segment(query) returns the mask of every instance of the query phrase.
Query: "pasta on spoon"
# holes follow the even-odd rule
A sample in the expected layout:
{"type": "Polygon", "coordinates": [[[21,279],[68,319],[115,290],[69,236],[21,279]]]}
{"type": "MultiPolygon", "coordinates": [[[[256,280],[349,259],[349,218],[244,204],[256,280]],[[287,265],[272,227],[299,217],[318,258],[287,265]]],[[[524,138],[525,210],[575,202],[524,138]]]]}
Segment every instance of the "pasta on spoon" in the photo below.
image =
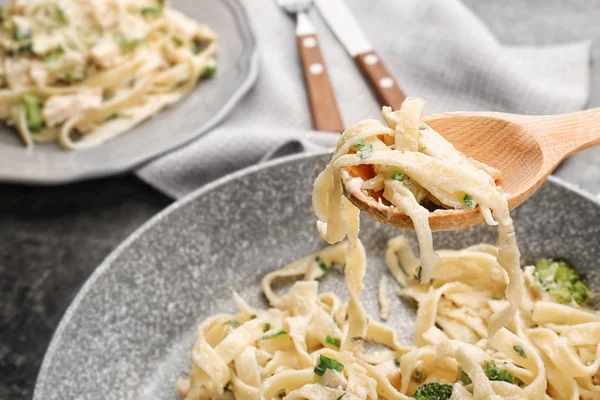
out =
{"type": "Polygon", "coordinates": [[[497,225],[499,234],[498,249],[498,261],[508,274],[510,281],[506,294],[511,305],[495,315],[490,327],[492,334],[511,320],[521,302],[523,290],[519,251],[507,200],[495,182],[499,175],[497,170],[469,158],[457,150],[439,134],[422,122],[422,111],[426,104],[422,99],[408,98],[397,112],[385,106],[382,113],[389,127],[376,120],[362,121],[344,132],[341,136],[331,161],[315,182],[313,194],[313,208],[319,220],[318,227],[322,237],[330,243],[336,243],[346,236],[348,225],[344,216],[345,209],[350,208],[349,203],[341,200],[345,189],[350,197],[377,199],[379,211],[384,214],[396,208],[411,218],[419,240],[421,265],[418,271],[419,281],[427,283],[440,260],[433,247],[432,233],[428,224],[429,208],[434,207],[448,209],[477,208],[489,225],[497,225]]]}

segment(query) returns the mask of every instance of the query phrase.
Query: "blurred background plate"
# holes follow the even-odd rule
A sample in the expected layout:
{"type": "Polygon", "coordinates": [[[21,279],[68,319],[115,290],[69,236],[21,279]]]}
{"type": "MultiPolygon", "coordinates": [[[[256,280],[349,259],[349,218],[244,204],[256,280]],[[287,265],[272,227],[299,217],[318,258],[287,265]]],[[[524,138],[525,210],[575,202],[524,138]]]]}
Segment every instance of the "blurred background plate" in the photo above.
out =
{"type": "Polygon", "coordinates": [[[61,149],[57,144],[38,144],[31,150],[26,149],[15,130],[2,124],[0,128],[0,181],[39,184],[57,184],[125,172],[152,158],[181,146],[204,133],[224,118],[255,82],[257,75],[257,45],[244,9],[237,0],[172,0],[172,7],[208,26],[218,34],[218,73],[211,79],[201,82],[192,94],[170,108],[163,111],[150,120],[99,147],[74,152],[61,149]]]}
{"type": "MultiPolygon", "coordinates": [[[[201,320],[215,313],[236,311],[231,292],[236,291],[254,306],[266,306],[258,284],[265,274],[299,257],[326,246],[317,233],[311,207],[312,182],[331,156],[298,156],[251,168],[210,184],[173,205],[149,221],[113,252],[88,280],[65,314],[47,351],[36,385],[34,400],[83,399],[178,399],[173,385],[177,378],[190,371],[190,354],[196,328],[201,320]]],[[[513,213],[523,262],[528,263],[543,256],[562,258],[572,262],[587,278],[593,290],[600,291],[600,271],[597,267],[600,251],[597,241],[600,230],[600,203],[552,177],[538,193],[513,213]]],[[[377,285],[382,273],[386,273],[383,257],[387,239],[405,232],[415,245],[413,234],[363,218],[361,236],[369,256],[363,301],[370,315],[378,316],[377,285]]],[[[436,248],[460,248],[483,241],[494,244],[497,235],[495,228],[483,226],[461,231],[436,233],[434,237],[436,248]]],[[[414,326],[414,307],[393,297],[389,323],[397,329],[402,342],[411,343],[414,326]]],[[[346,298],[343,277],[333,272],[323,279],[320,291],[333,290],[342,298],[346,298]]]]}

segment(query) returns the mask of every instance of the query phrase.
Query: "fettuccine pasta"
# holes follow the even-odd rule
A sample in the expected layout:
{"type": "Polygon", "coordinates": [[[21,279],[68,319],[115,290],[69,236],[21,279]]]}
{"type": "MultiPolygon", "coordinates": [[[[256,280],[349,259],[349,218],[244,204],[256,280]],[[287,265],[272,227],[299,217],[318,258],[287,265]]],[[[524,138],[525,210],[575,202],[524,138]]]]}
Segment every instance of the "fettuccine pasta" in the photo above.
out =
{"type": "Polygon", "coordinates": [[[307,399],[311,400],[364,399],[441,399],[445,397],[418,397],[430,393],[447,393],[450,399],[559,399],[597,399],[600,394],[600,315],[574,303],[562,304],[543,291],[534,276],[533,267],[527,267],[524,301],[527,306],[520,309],[511,323],[491,338],[488,333],[491,316],[506,305],[506,300],[501,299],[508,283],[508,276],[497,260],[499,248],[482,244],[459,250],[439,250],[440,264],[426,286],[414,279],[418,265],[405,237],[400,236],[389,240],[385,258],[389,273],[400,285],[399,296],[417,301],[418,308],[413,347],[398,343],[394,329],[367,317],[364,337],[353,337],[350,333],[350,307],[333,293],[319,293],[318,280],[331,271],[333,266],[345,264],[349,243],[344,241],[303,258],[265,276],[261,286],[271,308],[267,310],[252,307],[234,294],[239,312],[211,317],[200,326],[192,353],[193,367],[188,379],[180,379],[177,384],[178,393],[187,400],[214,399],[307,399]],[[277,294],[273,286],[278,279],[298,279],[284,295],[277,294]],[[363,342],[380,344],[376,350],[364,351],[363,342]]]}
{"type": "Polygon", "coordinates": [[[216,35],[206,27],[168,6],[165,0],[12,0],[0,9],[0,118],[15,126],[26,146],[31,146],[36,142],[58,142],[64,149],[75,150],[97,146],[123,133],[178,101],[194,89],[199,79],[210,77],[215,71],[216,35]]]}

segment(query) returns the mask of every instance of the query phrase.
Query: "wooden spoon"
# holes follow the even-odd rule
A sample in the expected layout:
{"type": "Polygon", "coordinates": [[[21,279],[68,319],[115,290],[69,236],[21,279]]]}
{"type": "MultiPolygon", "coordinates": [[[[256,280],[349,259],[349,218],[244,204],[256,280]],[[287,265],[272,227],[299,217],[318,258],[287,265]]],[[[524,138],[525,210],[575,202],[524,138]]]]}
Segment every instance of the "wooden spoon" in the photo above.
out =
{"type": "MultiPolygon", "coordinates": [[[[600,108],[568,114],[551,116],[529,116],[500,113],[450,113],[432,116],[423,120],[431,127],[441,134],[457,148],[468,156],[498,169],[502,172],[502,178],[496,182],[509,195],[508,200],[510,209],[517,207],[532,195],[541,185],[562,160],[575,152],[600,143],[600,108]]],[[[437,210],[430,212],[429,221],[432,231],[452,230],[470,227],[485,222],[476,208],[467,210],[437,210]]],[[[345,194],[351,202],[372,217],[384,223],[406,229],[413,229],[412,222],[408,216],[395,210],[390,213],[378,210],[378,200],[363,192],[352,194],[344,189],[345,194]]],[[[354,176],[362,175],[365,179],[365,169],[342,170],[342,178],[344,185],[354,176]]]]}

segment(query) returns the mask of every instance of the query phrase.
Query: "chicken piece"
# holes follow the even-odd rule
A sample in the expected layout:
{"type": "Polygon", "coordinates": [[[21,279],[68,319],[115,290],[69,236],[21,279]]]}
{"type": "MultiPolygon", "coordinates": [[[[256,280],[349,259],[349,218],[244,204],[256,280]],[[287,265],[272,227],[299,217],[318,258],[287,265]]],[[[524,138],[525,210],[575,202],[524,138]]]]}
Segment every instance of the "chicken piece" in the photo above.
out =
{"type": "Polygon", "coordinates": [[[121,61],[121,52],[119,47],[117,43],[112,40],[105,39],[92,48],[90,52],[90,57],[93,63],[102,68],[109,68],[119,64],[121,61]]]}
{"type": "Polygon", "coordinates": [[[174,25],[179,33],[184,37],[191,37],[195,39],[207,41],[215,39],[215,35],[206,27],[198,24],[198,22],[178,11],[171,9],[169,9],[164,11],[166,17],[174,22],[174,25]]]}
{"type": "Polygon", "coordinates": [[[33,82],[29,73],[29,71],[31,64],[30,60],[22,58],[7,58],[4,65],[5,75],[8,86],[12,89],[17,89],[31,86],[33,82]]]}
{"type": "Polygon", "coordinates": [[[119,22],[119,29],[125,38],[142,40],[142,39],[146,38],[149,32],[149,26],[145,22],[145,21],[136,16],[129,14],[123,14],[119,22]]]}
{"type": "Polygon", "coordinates": [[[33,41],[33,52],[38,55],[44,55],[52,51],[57,49],[61,46],[63,39],[62,35],[57,33],[53,33],[41,32],[43,33],[36,34],[35,41],[33,41]]]}
{"type": "Polygon", "coordinates": [[[65,78],[69,76],[80,77],[85,76],[86,60],[82,54],[73,51],[69,51],[61,55],[49,65],[47,67],[49,72],[55,80],[65,80],[69,81],[70,80],[65,78]]]}
{"type": "Polygon", "coordinates": [[[90,17],[94,19],[96,23],[104,29],[108,30],[113,29],[118,26],[119,22],[119,2],[99,1],[94,1],[89,3],[91,7],[90,17]]]}
{"type": "Polygon", "coordinates": [[[72,118],[89,110],[100,107],[102,100],[102,90],[99,88],[81,90],[80,94],[68,95],[52,96],[45,102],[43,113],[46,126],[51,127],[57,126],[72,118]]]}
{"type": "Polygon", "coordinates": [[[19,44],[15,42],[12,38],[7,35],[1,35],[0,38],[0,46],[4,51],[4,53],[9,53],[17,51],[19,47],[19,44]]]}
{"type": "Polygon", "coordinates": [[[49,82],[49,74],[43,63],[38,61],[32,61],[30,68],[30,75],[33,81],[36,85],[41,87],[46,86],[49,82]]]}

